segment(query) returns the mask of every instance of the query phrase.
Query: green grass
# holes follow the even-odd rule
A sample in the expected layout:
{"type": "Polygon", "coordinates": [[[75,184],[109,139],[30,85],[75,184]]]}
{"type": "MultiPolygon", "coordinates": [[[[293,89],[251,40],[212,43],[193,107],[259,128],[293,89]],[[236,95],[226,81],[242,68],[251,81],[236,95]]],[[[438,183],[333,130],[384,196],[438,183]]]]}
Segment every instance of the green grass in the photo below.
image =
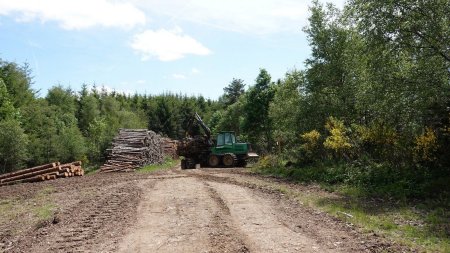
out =
{"type": "Polygon", "coordinates": [[[23,232],[23,228],[30,227],[40,227],[44,225],[53,218],[55,212],[57,207],[51,195],[56,191],[53,187],[47,187],[38,191],[35,195],[28,198],[8,198],[0,200],[0,228],[12,222],[17,224],[10,231],[12,235],[17,235],[23,232]]]}
{"type": "Polygon", "coordinates": [[[450,222],[449,203],[448,199],[427,199],[417,200],[400,198],[390,195],[383,197],[368,194],[367,190],[360,186],[349,185],[342,182],[332,183],[327,180],[313,180],[323,176],[315,174],[327,170],[327,168],[307,169],[309,168],[293,169],[280,168],[272,169],[266,167],[264,170],[252,169],[253,172],[285,178],[300,182],[317,182],[325,193],[305,193],[287,188],[283,185],[271,186],[281,192],[296,199],[303,204],[326,212],[340,219],[354,224],[361,228],[364,232],[381,234],[401,244],[427,252],[450,252],[450,222]]]}
{"type": "Polygon", "coordinates": [[[4,200],[0,200],[0,223],[2,223],[6,221],[7,220],[11,219],[12,213],[14,209],[14,200],[12,199],[2,199],[4,200]]]}
{"type": "Polygon", "coordinates": [[[40,221],[45,221],[51,219],[56,209],[56,206],[53,201],[50,195],[52,193],[56,191],[51,187],[47,187],[39,191],[36,195],[33,201],[34,203],[33,202],[34,207],[32,209],[34,214],[38,219],[40,221]]]}
{"type": "Polygon", "coordinates": [[[96,166],[89,166],[85,168],[84,167],[85,175],[91,175],[95,174],[99,171],[100,167],[99,165],[94,165],[96,166]]]}
{"type": "Polygon", "coordinates": [[[450,241],[448,233],[448,213],[443,212],[439,213],[432,211],[433,207],[428,203],[419,210],[414,204],[401,203],[379,200],[372,202],[367,198],[363,198],[346,194],[338,190],[341,198],[332,199],[330,198],[317,198],[314,205],[332,215],[357,225],[367,232],[373,232],[384,235],[396,241],[406,245],[426,251],[439,252],[450,252],[450,241]],[[350,214],[351,217],[343,214],[350,214]]]}
{"type": "Polygon", "coordinates": [[[36,216],[37,216],[39,220],[48,220],[53,217],[54,211],[56,207],[53,203],[46,203],[44,204],[39,206],[35,208],[34,207],[34,212],[36,216]]]}
{"type": "Polygon", "coordinates": [[[147,173],[162,170],[170,169],[176,166],[179,162],[179,160],[173,159],[169,157],[166,157],[162,164],[159,164],[149,165],[138,169],[137,172],[142,173],[147,173]]]}

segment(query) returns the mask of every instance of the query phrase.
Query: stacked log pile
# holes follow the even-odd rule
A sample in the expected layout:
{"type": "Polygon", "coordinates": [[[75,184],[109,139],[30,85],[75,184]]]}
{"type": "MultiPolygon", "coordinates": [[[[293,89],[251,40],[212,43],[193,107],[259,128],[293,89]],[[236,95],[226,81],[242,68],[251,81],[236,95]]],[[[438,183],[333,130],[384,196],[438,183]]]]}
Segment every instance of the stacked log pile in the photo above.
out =
{"type": "Polygon", "coordinates": [[[101,166],[100,171],[105,172],[132,171],[140,167],[147,165],[160,163],[163,161],[164,157],[161,147],[161,137],[152,131],[145,129],[120,129],[118,135],[113,139],[112,146],[108,151],[108,158],[105,164],[101,166]]]}
{"type": "Polygon", "coordinates": [[[161,147],[163,152],[165,156],[168,156],[172,158],[173,159],[177,159],[178,157],[176,150],[177,152],[177,141],[169,138],[165,138],[164,136],[161,141],[161,147]]]}
{"type": "Polygon", "coordinates": [[[76,176],[84,176],[84,171],[81,166],[81,161],[77,161],[70,163],[65,164],[61,164],[58,162],[52,163],[38,166],[13,172],[0,175],[0,186],[29,182],[37,182],[47,180],[51,180],[61,178],[76,176]]]}

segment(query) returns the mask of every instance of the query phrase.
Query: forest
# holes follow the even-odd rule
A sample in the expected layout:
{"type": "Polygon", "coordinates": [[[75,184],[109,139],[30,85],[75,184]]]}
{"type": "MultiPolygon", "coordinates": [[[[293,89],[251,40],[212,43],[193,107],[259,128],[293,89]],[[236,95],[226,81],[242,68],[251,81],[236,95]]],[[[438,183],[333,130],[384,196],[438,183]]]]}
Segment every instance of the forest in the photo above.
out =
{"type": "Polygon", "coordinates": [[[406,198],[448,198],[450,177],[450,39],[449,0],[417,1],[383,1],[349,0],[343,10],[314,1],[310,9],[309,23],[303,30],[308,38],[311,54],[302,68],[288,71],[282,79],[273,80],[267,70],[262,68],[253,83],[246,83],[237,77],[224,86],[224,94],[217,100],[174,93],[156,95],[136,94],[132,95],[107,91],[102,87],[83,85],[79,92],[57,84],[46,92],[32,89],[32,71],[28,65],[0,60],[0,173],[54,161],[66,162],[80,160],[92,166],[100,164],[105,160],[105,151],[119,128],[147,128],[168,137],[179,139],[185,135],[190,118],[197,111],[213,131],[234,130],[241,140],[249,141],[257,152],[263,155],[255,168],[261,172],[308,182],[317,182],[331,185],[346,184],[360,187],[373,195],[406,198]]]}

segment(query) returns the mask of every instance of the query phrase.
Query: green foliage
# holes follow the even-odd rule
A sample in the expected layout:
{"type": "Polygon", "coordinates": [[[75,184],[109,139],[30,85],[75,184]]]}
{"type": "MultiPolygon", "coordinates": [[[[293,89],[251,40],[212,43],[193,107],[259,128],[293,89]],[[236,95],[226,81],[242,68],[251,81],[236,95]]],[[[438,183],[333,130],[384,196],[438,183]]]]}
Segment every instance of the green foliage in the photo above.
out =
{"type": "Polygon", "coordinates": [[[280,149],[284,152],[294,149],[295,145],[297,145],[297,138],[304,126],[300,124],[301,120],[299,117],[301,114],[301,103],[302,95],[300,89],[304,84],[304,73],[299,71],[292,71],[294,72],[287,73],[285,79],[275,87],[275,93],[273,101],[270,104],[269,115],[272,120],[273,128],[274,129],[273,134],[275,140],[280,149]]]}
{"type": "Polygon", "coordinates": [[[220,115],[220,119],[214,129],[215,133],[219,131],[234,131],[237,136],[240,136],[242,132],[242,126],[244,119],[243,114],[244,116],[244,110],[245,96],[241,96],[241,98],[233,104],[228,106],[226,110],[220,115]]]}
{"type": "Polygon", "coordinates": [[[223,112],[220,110],[218,110],[213,113],[209,122],[208,125],[210,128],[212,132],[212,133],[217,134],[220,130],[221,132],[221,126],[219,126],[219,122],[221,122],[223,117],[223,112]]]}
{"type": "Polygon", "coordinates": [[[450,52],[448,46],[450,42],[449,34],[450,28],[448,13],[450,13],[450,5],[448,0],[444,0],[422,1],[418,0],[382,1],[351,0],[348,4],[349,8],[353,12],[353,16],[358,19],[358,26],[359,30],[367,35],[373,43],[392,43],[398,48],[410,50],[416,54],[435,55],[450,63],[450,52]]]}
{"type": "Polygon", "coordinates": [[[49,89],[47,94],[46,99],[49,105],[54,105],[61,113],[74,115],[76,111],[76,98],[73,91],[69,89],[65,89],[61,86],[56,86],[49,89]]]}
{"type": "Polygon", "coordinates": [[[31,102],[34,97],[34,93],[30,87],[31,83],[31,79],[30,70],[28,64],[24,64],[22,67],[13,62],[4,61],[0,58],[0,77],[4,82],[9,94],[9,98],[13,104],[14,108],[19,108],[31,102]]]}
{"type": "Polygon", "coordinates": [[[81,160],[84,162],[87,162],[86,157],[87,150],[86,147],[86,141],[81,132],[76,126],[77,125],[73,125],[68,127],[61,129],[57,146],[59,147],[58,152],[58,157],[60,162],[68,163],[69,162],[81,160]]]}
{"type": "Polygon", "coordinates": [[[275,90],[271,81],[271,77],[265,69],[260,69],[260,73],[256,79],[256,84],[252,87],[249,88],[244,106],[244,112],[243,131],[246,132],[251,143],[255,145],[255,148],[266,152],[271,150],[272,146],[272,128],[271,119],[269,116],[269,109],[270,103],[273,99],[275,90]]]}
{"type": "Polygon", "coordinates": [[[40,164],[57,161],[59,149],[58,144],[59,129],[63,127],[63,123],[59,121],[56,106],[49,106],[46,100],[39,99],[34,101],[27,106],[22,108],[23,120],[23,126],[26,133],[28,134],[30,142],[28,148],[30,156],[29,159],[28,164],[40,164]]]}
{"type": "Polygon", "coordinates": [[[108,126],[106,120],[103,118],[97,118],[92,121],[89,125],[87,132],[88,142],[88,147],[89,153],[88,157],[90,161],[97,162],[102,161],[105,154],[103,152],[105,151],[113,137],[114,136],[108,136],[107,131],[108,126]]]}
{"type": "Polygon", "coordinates": [[[223,89],[225,93],[224,94],[224,102],[225,106],[229,106],[237,102],[239,98],[244,92],[245,85],[243,80],[241,79],[237,79],[233,78],[233,79],[229,85],[223,89]]]}
{"type": "Polygon", "coordinates": [[[161,132],[166,134],[167,136],[172,137],[176,137],[177,135],[176,126],[177,120],[176,116],[173,111],[173,107],[167,99],[163,98],[157,101],[157,105],[155,113],[156,114],[157,124],[153,129],[157,132],[161,132]]]}
{"type": "MultiPolygon", "coordinates": [[[[275,164],[273,171],[290,177],[330,184],[343,183],[365,188],[370,195],[390,195],[400,198],[447,195],[450,189],[442,183],[450,177],[450,153],[447,147],[450,143],[449,127],[450,85],[448,50],[449,16],[445,14],[450,5],[448,0],[427,2],[419,1],[378,1],[352,0],[342,11],[329,4],[324,6],[317,1],[313,2],[308,26],[304,30],[308,37],[312,52],[304,71],[292,71],[276,84],[274,99],[270,103],[269,120],[274,128],[273,137],[277,142],[280,157],[305,168],[291,169],[275,164]]],[[[261,130],[255,124],[250,128],[244,124],[245,135],[255,136],[267,145],[271,141],[260,137],[261,130]]],[[[256,85],[246,93],[250,101],[255,93],[256,85]]],[[[256,119],[246,116],[243,123],[256,119]]],[[[252,111],[251,102],[245,110],[252,111]]]]}
{"type": "Polygon", "coordinates": [[[21,127],[19,122],[15,120],[4,120],[0,122],[0,173],[3,173],[15,170],[21,168],[26,160],[27,156],[27,148],[28,140],[26,135],[21,127]]]}
{"type": "Polygon", "coordinates": [[[100,112],[99,108],[98,99],[93,95],[87,95],[85,96],[81,96],[80,99],[79,105],[80,105],[79,109],[78,120],[80,129],[86,134],[88,130],[88,128],[91,122],[93,122],[96,118],[100,116],[100,112]]]}
{"type": "Polygon", "coordinates": [[[3,80],[0,77],[0,120],[5,120],[15,118],[18,116],[16,110],[10,100],[8,91],[6,86],[3,80]]]}

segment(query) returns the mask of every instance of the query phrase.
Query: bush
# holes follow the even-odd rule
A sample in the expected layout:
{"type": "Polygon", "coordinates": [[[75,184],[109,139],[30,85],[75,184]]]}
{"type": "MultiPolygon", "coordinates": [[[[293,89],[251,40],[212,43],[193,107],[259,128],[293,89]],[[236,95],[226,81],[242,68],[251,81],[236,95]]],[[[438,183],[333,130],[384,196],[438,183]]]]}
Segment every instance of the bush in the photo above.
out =
{"type": "Polygon", "coordinates": [[[256,170],[263,171],[272,170],[275,168],[283,167],[282,166],[280,159],[275,155],[265,155],[260,158],[254,167],[256,170]]]}
{"type": "Polygon", "coordinates": [[[423,134],[416,137],[414,151],[414,156],[417,161],[432,161],[436,159],[435,152],[437,151],[438,147],[437,142],[437,138],[435,132],[430,128],[426,128],[424,133],[423,134]]]}
{"type": "Polygon", "coordinates": [[[319,154],[321,149],[321,145],[320,141],[321,135],[317,130],[313,130],[305,133],[300,136],[303,142],[303,143],[300,148],[302,153],[302,156],[304,156],[302,160],[312,161],[318,158],[319,158],[319,154]]]}
{"type": "Polygon", "coordinates": [[[348,151],[352,148],[349,137],[347,135],[347,130],[344,124],[344,122],[333,117],[329,117],[326,123],[325,128],[329,131],[330,135],[326,138],[324,143],[324,147],[333,151],[337,158],[342,158],[340,157],[348,158],[348,151]]]}

